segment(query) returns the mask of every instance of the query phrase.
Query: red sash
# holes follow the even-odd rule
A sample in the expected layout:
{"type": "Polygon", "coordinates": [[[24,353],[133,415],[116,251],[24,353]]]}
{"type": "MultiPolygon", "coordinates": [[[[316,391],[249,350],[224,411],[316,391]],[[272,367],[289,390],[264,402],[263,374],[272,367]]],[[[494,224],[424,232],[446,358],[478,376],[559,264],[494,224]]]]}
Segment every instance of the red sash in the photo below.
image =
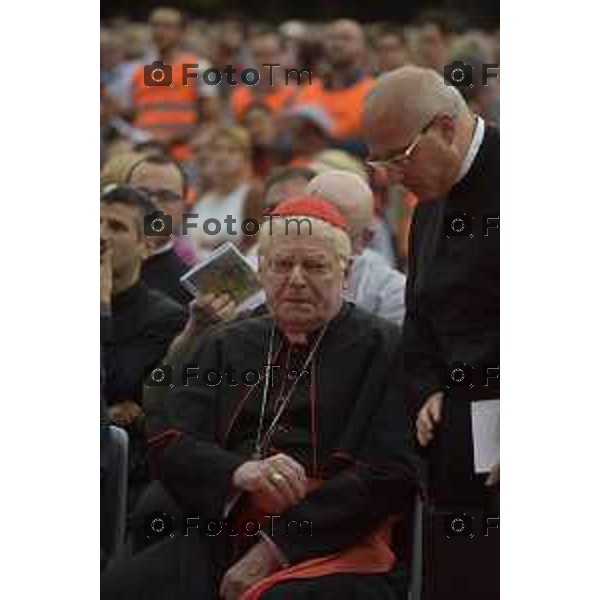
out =
{"type": "MultiPolygon", "coordinates": [[[[391,534],[393,518],[389,518],[385,523],[369,534],[362,540],[353,546],[344,549],[336,553],[303,561],[295,565],[281,570],[257,582],[244,593],[240,600],[259,600],[262,594],[278,583],[294,579],[311,578],[340,573],[372,574],[389,572],[396,562],[396,558],[391,548],[391,534]]],[[[261,508],[254,508],[239,517],[254,518],[260,522],[259,516],[266,515],[264,504],[261,508]]],[[[320,486],[323,482],[312,478],[309,482],[309,490],[312,491],[320,486]]],[[[260,503],[256,502],[255,507],[260,503]]]]}

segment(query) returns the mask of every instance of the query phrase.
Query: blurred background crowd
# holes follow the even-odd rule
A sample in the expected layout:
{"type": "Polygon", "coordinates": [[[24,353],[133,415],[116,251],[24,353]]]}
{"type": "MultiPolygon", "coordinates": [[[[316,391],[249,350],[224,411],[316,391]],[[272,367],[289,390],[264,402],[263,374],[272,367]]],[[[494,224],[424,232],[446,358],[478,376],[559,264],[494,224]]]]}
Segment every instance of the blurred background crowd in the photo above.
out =
{"type": "MultiPolygon", "coordinates": [[[[348,170],[370,181],[376,200],[371,247],[384,256],[391,266],[405,270],[410,213],[417,199],[400,186],[387,186],[384,174],[369,172],[365,166],[366,148],[362,142],[360,116],[363,101],[378,74],[412,63],[440,70],[456,59],[474,66],[474,86],[460,89],[475,112],[499,126],[499,78],[482,87],[478,73],[484,63],[499,63],[499,28],[488,18],[485,30],[467,13],[441,9],[425,9],[406,22],[399,20],[361,23],[346,18],[319,22],[290,19],[271,24],[239,15],[209,21],[193,18],[176,8],[164,6],[150,10],[143,22],[110,15],[103,20],[101,34],[101,143],[102,183],[120,182],[138,155],[164,151],[181,164],[187,178],[184,203],[167,202],[160,205],[172,215],[177,226],[186,207],[203,219],[231,214],[240,222],[243,217],[260,218],[264,208],[264,187],[270,176],[281,174],[281,169],[308,169],[316,174],[328,169],[348,170]],[[183,89],[177,84],[178,70],[173,69],[175,86],[166,100],[144,84],[143,68],[159,58],[171,65],[197,62],[199,72],[212,67],[224,72],[229,64],[236,70],[236,81],[244,68],[256,68],[262,75],[256,86],[219,84],[207,85],[200,76],[183,89]],[[285,69],[310,69],[311,82],[305,73],[299,83],[294,75],[285,82],[285,69]],[[282,65],[269,71],[268,63],[282,65]]],[[[253,244],[238,229],[238,235],[204,236],[200,227],[182,247],[183,261],[191,262],[228,238],[244,250],[253,244]]]]}

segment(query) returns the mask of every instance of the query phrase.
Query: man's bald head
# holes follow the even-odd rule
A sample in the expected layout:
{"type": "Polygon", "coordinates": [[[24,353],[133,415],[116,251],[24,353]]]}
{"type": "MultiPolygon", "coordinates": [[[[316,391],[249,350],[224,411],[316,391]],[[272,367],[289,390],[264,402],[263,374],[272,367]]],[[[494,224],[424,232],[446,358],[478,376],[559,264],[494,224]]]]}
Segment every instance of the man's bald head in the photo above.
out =
{"type": "Polygon", "coordinates": [[[354,65],[358,66],[364,57],[365,51],[365,36],[361,25],[355,21],[348,19],[341,19],[335,21],[329,25],[327,32],[327,37],[325,42],[327,55],[329,60],[333,67],[339,66],[346,67],[349,65],[354,65]]]}
{"type": "Polygon", "coordinates": [[[469,110],[464,100],[455,87],[446,85],[442,77],[435,70],[412,66],[406,66],[387,73],[379,77],[365,102],[363,118],[365,135],[368,139],[381,136],[384,131],[389,132],[391,126],[398,133],[406,132],[409,138],[415,129],[423,126],[436,115],[442,113],[459,116],[468,115],[469,110]]]}
{"type": "Polygon", "coordinates": [[[374,201],[373,194],[369,186],[361,177],[356,174],[343,171],[329,171],[313,178],[308,184],[306,192],[323,198],[338,208],[348,222],[354,253],[359,253],[362,249],[361,242],[365,236],[365,231],[369,229],[372,223],[374,214],[374,201]]]}
{"type": "Polygon", "coordinates": [[[385,74],[378,78],[373,89],[365,101],[363,116],[363,131],[373,159],[399,163],[405,150],[415,143],[412,151],[402,170],[402,177],[395,178],[422,198],[445,193],[453,184],[471,140],[475,121],[466,103],[456,88],[446,85],[442,77],[434,70],[413,66],[406,66],[385,74]]]}

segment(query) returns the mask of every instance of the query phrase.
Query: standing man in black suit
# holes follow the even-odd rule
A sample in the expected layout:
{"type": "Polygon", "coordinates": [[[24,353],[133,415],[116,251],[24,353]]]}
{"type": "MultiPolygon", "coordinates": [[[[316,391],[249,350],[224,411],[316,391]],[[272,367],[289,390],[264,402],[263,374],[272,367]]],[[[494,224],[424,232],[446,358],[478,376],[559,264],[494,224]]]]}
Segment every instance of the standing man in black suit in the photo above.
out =
{"type": "Polygon", "coordinates": [[[405,380],[418,440],[428,464],[428,486],[432,516],[426,523],[425,574],[425,594],[428,599],[499,599],[499,520],[490,516],[499,513],[499,463],[486,474],[475,474],[471,413],[474,402],[499,398],[499,133],[473,114],[455,88],[447,86],[441,76],[433,70],[407,66],[380,76],[364,108],[364,129],[374,162],[387,171],[391,181],[401,183],[420,198],[411,229],[404,329],[405,380]],[[467,534],[472,522],[474,536],[456,537],[450,526],[456,512],[466,513],[467,534]]]}

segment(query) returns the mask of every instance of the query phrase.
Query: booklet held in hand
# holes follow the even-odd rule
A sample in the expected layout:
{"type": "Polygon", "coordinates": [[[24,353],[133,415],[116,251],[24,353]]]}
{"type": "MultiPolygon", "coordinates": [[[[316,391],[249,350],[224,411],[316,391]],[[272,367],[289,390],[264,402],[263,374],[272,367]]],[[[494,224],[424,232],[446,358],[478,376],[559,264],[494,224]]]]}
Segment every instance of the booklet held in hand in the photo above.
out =
{"type": "Polygon", "coordinates": [[[249,262],[231,242],[225,242],[197,265],[181,277],[181,284],[194,295],[198,293],[220,295],[225,293],[230,295],[235,303],[239,306],[262,289],[256,274],[249,262]]]}

